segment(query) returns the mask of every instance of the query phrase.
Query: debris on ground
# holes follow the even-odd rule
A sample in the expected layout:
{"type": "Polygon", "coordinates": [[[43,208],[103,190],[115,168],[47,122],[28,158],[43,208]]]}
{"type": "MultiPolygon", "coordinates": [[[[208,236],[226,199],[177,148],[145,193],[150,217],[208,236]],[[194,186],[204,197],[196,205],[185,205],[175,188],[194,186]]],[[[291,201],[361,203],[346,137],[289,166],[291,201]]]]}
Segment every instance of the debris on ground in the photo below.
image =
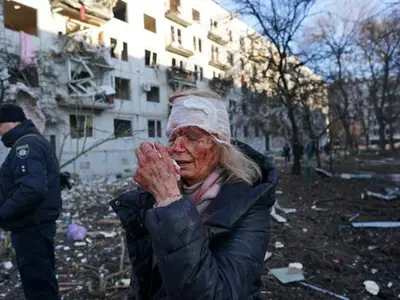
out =
{"type": "Polygon", "coordinates": [[[378,295],[380,289],[376,282],[369,280],[367,280],[363,282],[364,285],[366,290],[371,294],[374,295],[378,295]]]}
{"type": "Polygon", "coordinates": [[[282,283],[284,284],[303,280],[305,279],[302,269],[296,268],[298,267],[294,267],[288,266],[290,267],[282,268],[278,268],[270,269],[269,273],[275,277],[282,283]]]}
{"type": "MultiPolygon", "coordinates": [[[[367,280],[374,281],[380,287],[379,296],[388,295],[385,299],[396,299],[400,293],[400,280],[398,273],[400,266],[400,229],[395,227],[383,228],[353,228],[352,224],[371,222],[399,222],[400,201],[362,200],[359,195],[367,190],[378,191],[383,187],[390,187],[393,191],[400,186],[383,178],[370,180],[358,179],[344,180],[337,176],[327,177],[321,180],[321,176],[311,171],[307,183],[303,184],[300,177],[290,175],[290,166],[280,166],[279,193],[279,207],[296,208],[296,213],[284,216],[290,218],[290,228],[287,223],[270,222],[271,229],[269,247],[265,256],[265,267],[262,277],[263,282],[261,300],[317,299],[328,300],[334,297],[341,299],[361,299],[370,300],[374,296],[365,289],[363,283],[367,280]],[[307,279],[291,284],[281,284],[279,280],[269,274],[270,270],[289,266],[288,262],[304,262],[307,271],[302,273],[307,279]]],[[[56,254],[58,280],[63,300],[108,299],[123,299],[129,284],[130,266],[123,233],[120,222],[109,205],[109,201],[118,195],[135,187],[131,179],[123,176],[109,176],[105,178],[85,178],[84,182],[76,181],[72,189],[63,191],[63,212],[57,223],[56,254]],[[78,224],[87,230],[86,237],[82,240],[69,241],[66,233],[70,224],[78,224]]],[[[0,298],[18,300],[24,299],[16,268],[15,258],[8,235],[0,231],[0,298]],[[10,270],[2,266],[4,262],[12,263],[10,270]]],[[[336,173],[354,174],[354,169],[341,170],[337,169],[336,173]]]]}

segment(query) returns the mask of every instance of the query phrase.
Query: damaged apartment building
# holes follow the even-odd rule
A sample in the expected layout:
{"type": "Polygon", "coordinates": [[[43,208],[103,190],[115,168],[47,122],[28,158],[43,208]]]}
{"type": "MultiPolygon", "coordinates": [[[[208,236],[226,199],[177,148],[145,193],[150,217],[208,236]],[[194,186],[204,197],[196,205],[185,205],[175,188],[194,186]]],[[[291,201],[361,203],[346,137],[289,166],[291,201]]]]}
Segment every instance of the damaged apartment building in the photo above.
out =
{"type": "MultiPolygon", "coordinates": [[[[11,101],[20,104],[28,115],[54,146],[64,169],[85,176],[125,173],[130,174],[136,165],[134,150],[142,140],[165,141],[164,130],[169,113],[168,94],[175,90],[198,87],[211,88],[221,92],[233,115],[242,100],[240,89],[244,74],[234,79],[225,75],[241,60],[239,49],[248,33],[254,31],[233,15],[229,13],[213,0],[190,1],[170,0],[39,0],[1,0],[0,47],[0,74],[1,102],[11,101]]],[[[239,121],[232,122],[232,132],[262,151],[281,148],[281,140],[268,139],[267,143],[257,130],[247,128],[239,121]]],[[[267,62],[263,55],[257,54],[252,61],[253,65],[267,62]]],[[[5,156],[7,149],[1,148],[0,159],[5,156]]]]}

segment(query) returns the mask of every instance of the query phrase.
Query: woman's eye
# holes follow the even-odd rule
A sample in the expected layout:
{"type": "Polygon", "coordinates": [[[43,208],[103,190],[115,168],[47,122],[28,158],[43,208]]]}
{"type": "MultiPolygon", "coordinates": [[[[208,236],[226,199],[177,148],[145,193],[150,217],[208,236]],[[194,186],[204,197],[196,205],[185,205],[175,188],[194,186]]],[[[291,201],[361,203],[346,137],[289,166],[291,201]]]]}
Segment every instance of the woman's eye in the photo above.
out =
{"type": "Polygon", "coordinates": [[[198,137],[194,136],[188,136],[188,139],[191,141],[197,141],[198,139],[198,137]]]}

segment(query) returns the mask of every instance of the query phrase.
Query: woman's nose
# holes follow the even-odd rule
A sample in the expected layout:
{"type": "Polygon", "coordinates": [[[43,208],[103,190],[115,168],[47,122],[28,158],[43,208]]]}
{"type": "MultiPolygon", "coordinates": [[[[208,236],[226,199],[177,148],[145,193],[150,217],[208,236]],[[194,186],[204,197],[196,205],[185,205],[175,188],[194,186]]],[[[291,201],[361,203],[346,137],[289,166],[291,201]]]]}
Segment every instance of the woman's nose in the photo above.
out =
{"type": "Polygon", "coordinates": [[[169,146],[170,151],[173,152],[186,152],[185,141],[184,137],[177,137],[173,143],[169,146]]]}

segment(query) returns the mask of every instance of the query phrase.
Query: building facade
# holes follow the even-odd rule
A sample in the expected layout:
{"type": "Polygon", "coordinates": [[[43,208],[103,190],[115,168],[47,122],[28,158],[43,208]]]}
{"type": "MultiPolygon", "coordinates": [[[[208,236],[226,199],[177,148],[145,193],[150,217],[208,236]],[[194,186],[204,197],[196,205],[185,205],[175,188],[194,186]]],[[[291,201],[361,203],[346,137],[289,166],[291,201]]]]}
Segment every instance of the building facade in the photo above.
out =
{"type": "Polygon", "coordinates": [[[8,69],[8,74],[0,79],[9,98],[24,99],[27,109],[37,110],[37,123],[44,122],[44,134],[53,144],[66,170],[89,176],[101,174],[131,173],[136,163],[134,150],[142,140],[165,142],[164,129],[169,113],[168,94],[173,91],[188,88],[212,88],[223,93],[223,98],[232,115],[232,134],[249,143],[262,152],[281,149],[284,139],[261,136],[258,128],[248,128],[236,117],[243,101],[242,85],[246,78],[246,72],[257,73],[257,67],[268,61],[265,52],[252,49],[245,58],[242,49],[254,42],[249,38],[256,33],[250,27],[212,0],[139,0],[97,0],[93,1],[61,0],[42,1],[26,0],[3,1],[3,12],[0,27],[3,62],[14,61],[15,74],[8,69]],[[229,87],[225,90],[218,86],[221,82],[229,87]],[[79,158],[70,163],[78,154],[79,158]]]}

